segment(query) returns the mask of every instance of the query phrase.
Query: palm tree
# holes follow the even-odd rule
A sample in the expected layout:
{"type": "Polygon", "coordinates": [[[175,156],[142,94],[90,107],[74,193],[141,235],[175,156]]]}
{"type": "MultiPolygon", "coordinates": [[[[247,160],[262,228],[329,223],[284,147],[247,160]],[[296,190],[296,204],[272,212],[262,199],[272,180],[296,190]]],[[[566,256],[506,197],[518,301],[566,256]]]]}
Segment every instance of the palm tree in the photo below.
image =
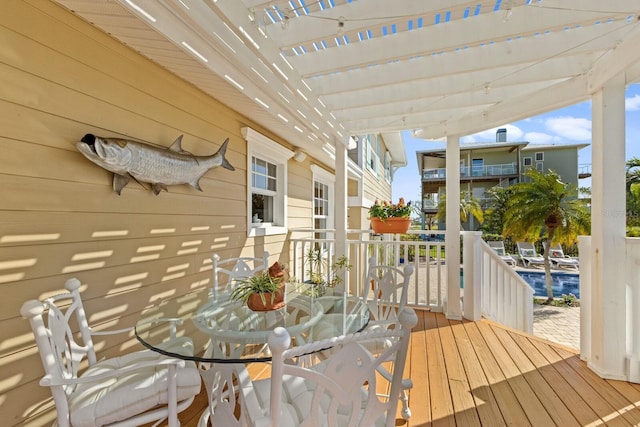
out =
{"type": "Polygon", "coordinates": [[[555,172],[542,173],[535,170],[529,170],[525,175],[530,178],[530,182],[523,182],[512,186],[513,194],[508,200],[503,231],[503,236],[509,236],[516,240],[526,240],[537,241],[541,236],[546,244],[543,251],[547,296],[547,302],[551,302],[553,298],[549,254],[550,245],[557,243],[574,244],[579,234],[590,234],[590,214],[583,201],[578,198],[577,186],[562,182],[560,176],[555,172]]]}
{"type": "Polygon", "coordinates": [[[502,234],[503,230],[503,225],[505,221],[505,214],[508,201],[513,191],[511,187],[495,187],[485,191],[489,195],[490,201],[489,207],[485,211],[484,221],[482,229],[484,233],[493,234],[502,234]]]}
{"type": "MultiPolygon", "coordinates": [[[[463,230],[462,224],[466,222],[472,216],[481,224],[484,222],[484,213],[477,199],[472,196],[467,192],[462,191],[460,195],[460,229],[463,230]]],[[[440,199],[437,208],[438,210],[435,218],[439,221],[442,221],[446,219],[446,198],[444,194],[440,199]]]]}
{"type": "Polygon", "coordinates": [[[636,226],[640,225],[640,219],[638,215],[640,212],[640,158],[634,157],[626,161],[626,204],[627,211],[626,226],[636,226]]]}

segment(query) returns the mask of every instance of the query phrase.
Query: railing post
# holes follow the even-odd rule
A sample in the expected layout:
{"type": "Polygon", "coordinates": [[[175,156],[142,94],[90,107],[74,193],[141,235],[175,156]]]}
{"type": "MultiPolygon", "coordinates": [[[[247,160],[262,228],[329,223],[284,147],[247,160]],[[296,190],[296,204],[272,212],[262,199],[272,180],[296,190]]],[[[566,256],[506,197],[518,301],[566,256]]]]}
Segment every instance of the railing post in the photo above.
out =
{"type": "Polygon", "coordinates": [[[591,236],[578,236],[578,243],[579,260],[581,267],[579,273],[580,305],[580,356],[582,360],[589,360],[591,356],[591,318],[592,314],[591,283],[591,236]]]}
{"type": "Polygon", "coordinates": [[[482,255],[479,243],[482,233],[478,231],[462,231],[463,249],[463,317],[469,320],[476,321],[481,319],[481,293],[482,255]]]}
{"type": "Polygon", "coordinates": [[[627,336],[628,341],[627,346],[630,350],[628,372],[628,381],[636,383],[640,383],[640,281],[637,274],[637,269],[640,264],[640,240],[636,238],[626,238],[625,243],[627,250],[626,265],[628,270],[627,275],[627,316],[629,328],[627,336]]]}

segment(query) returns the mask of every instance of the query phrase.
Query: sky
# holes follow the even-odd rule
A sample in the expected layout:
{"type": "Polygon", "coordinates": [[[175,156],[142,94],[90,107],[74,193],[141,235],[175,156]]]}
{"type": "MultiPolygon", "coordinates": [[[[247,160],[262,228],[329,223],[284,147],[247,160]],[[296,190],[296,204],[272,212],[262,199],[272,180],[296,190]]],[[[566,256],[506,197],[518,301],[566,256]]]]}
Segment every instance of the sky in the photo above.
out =
{"type": "MultiPolygon", "coordinates": [[[[511,123],[507,123],[472,135],[461,137],[461,143],[480,142],[490,142],[495,141],[497,128],[507,128],[507,142],[527,141],[531,144],[591,143],[591,100],[581,103],[511,123]]],[[[445,147],[445,143],[440,141],[430,141],[413,137],[411,131],[404,131],[403,136],[407,161],[407,166],[399,169],[394,173],[392,184],[392,197],[394,201],[402,197],[407,201],[412,200],[420,200],[420,173],[417,168],[416,151],[445,147]]],[[[627,86],[626,95],[626,160],[635,157],[640,158],[640,83],[627,86]]],[[[578,165],[591,164],[591,146],[579,150],[578,165]]],[[[579,181],[579,186],[590,187],[590,179],[579,181]]]]}

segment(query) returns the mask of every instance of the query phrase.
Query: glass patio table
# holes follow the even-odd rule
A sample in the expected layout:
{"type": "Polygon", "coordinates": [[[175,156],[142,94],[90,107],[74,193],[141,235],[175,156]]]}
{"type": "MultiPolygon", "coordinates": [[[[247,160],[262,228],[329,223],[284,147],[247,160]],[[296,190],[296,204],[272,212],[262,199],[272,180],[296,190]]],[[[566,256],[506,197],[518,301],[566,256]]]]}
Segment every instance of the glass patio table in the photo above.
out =
{"type": "Polygon", "coordinates": [[[287,284],[286,305],[278,310],[263,312],[252,311],[242,302],[232,300],[228,293],[214,297],[209,288],[199,290],[183,295],[166,299],[154,306],[143,310],[135,326],[135,337],[147,348],[172,357],[203,362],[224,363],[239,363],[262,362],[272,360],[267,345],[268,336],[276,326],[284,326],[292,337],[292,346],[360,331],[367,326],[370,316],[369,309],[360,299],[343,294],[318,297],[309,296],[297,286],[287,284]],[[163,343],[177,336],[188,338],[194,343],[194,356],[186,356],[168,351],[163,343]]]}

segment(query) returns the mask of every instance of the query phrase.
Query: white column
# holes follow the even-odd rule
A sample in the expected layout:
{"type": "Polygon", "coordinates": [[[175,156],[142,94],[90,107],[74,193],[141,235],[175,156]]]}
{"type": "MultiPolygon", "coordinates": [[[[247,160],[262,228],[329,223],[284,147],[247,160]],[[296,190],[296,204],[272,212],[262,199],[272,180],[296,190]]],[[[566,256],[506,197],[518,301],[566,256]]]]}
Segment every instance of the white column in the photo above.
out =
{"type": "Polygon", "coordinates": [[[447,301],[445,309],[445,314],[448,319],[461,319],[460,288],[459,273],[460,275],[460,145],[459,136],[447,136],[446,155],[446,221],[445,244],[447,268],[447,301]]]}
{"type": "Polygon", "coordinates": [[[478,231],[462,231],[463,247],[464,294],[463,313],[464,318],[473,321],[477,321],[482,318],[481,309],[481,269],[482,255],[480,243],[482,236],[482,232],[478,231]]]}
{"type": "Polygon", "coordinates": [[[336,140],[335,147],[336,156],[335,165],[335,207],[334,211],[335,217],[335,228],[336,232],[335,239],[335,253],[336,257],[344,255],[349,256],[346,243],[347,237],[347,158],[347,145],[348,141],[340,141],[336,140]]]}
{"type": "Polygon", "coordinates": [[[588,366],[602,377],[626,380],[626,286],[624,262],[625,256],[625,76],[620,74],[610,80],[598,91],[594,94],[592,102],[592,172],[592,231],[591,238],[590,265],[581,265],[581,269],[590,267],[591,289],[590,349],[583,354],[588,354],[588,366]]]}

